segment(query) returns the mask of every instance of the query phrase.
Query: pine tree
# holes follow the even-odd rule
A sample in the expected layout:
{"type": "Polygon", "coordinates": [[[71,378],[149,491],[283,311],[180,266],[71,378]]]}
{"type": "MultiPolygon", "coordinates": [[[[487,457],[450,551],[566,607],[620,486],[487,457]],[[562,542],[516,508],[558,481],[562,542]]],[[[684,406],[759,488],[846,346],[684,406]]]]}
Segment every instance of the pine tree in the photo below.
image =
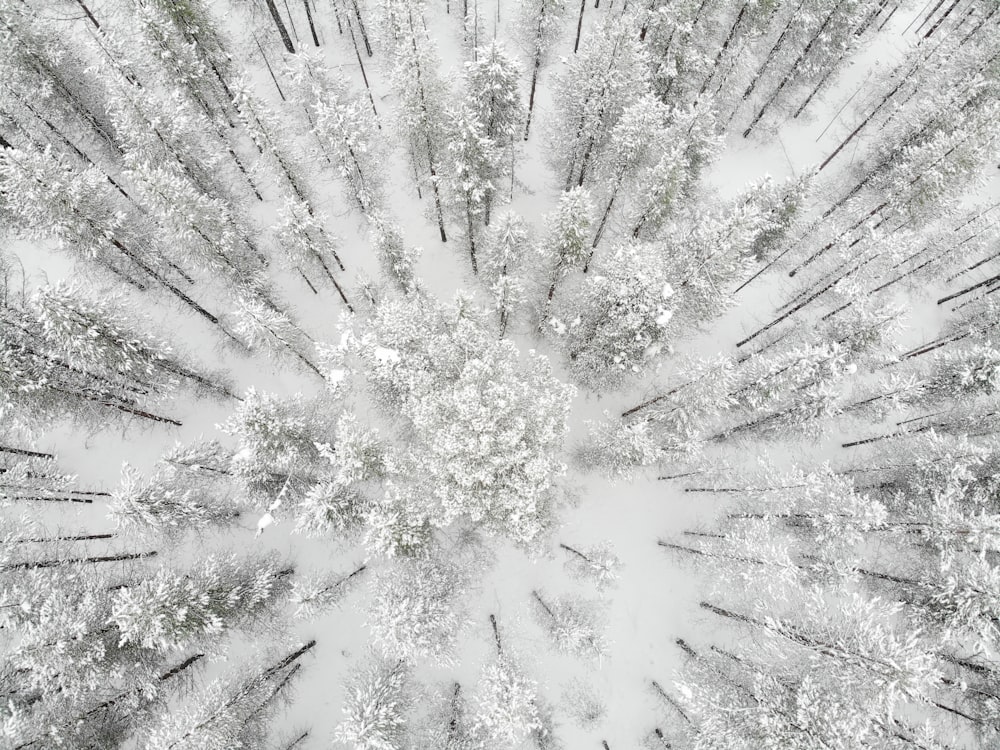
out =
{"type": "Polygon", "coordinates": [[[418,178],[418,184],[428,181],[433,195],[435,212],[442,243],[447,241],[443,210],[443,204],[439,183],[443,176],[442,168],[446,146],[446,128],[444,117],[445,86],[437,77],[438,64],[434,43],[420,23],[424,6],[417,0],[386,0],[383,22],[391,42],[395,65],[392,72],[393,86],[400,100],[399,117],[402,133],[407,143],[414,170],[427,173],[426,178],[418,178]]]}
{"type": "Polygon", "coordinates": [[[266,739],[275,711],[275,704],[302,667],[300,659],[317,645],[315,641],[310,641],[294,651],[270,663],[259,671],[250,671],[227,680],[216,680],[196,693],[181,708],[165,711],[159,718],[159,723],[143,738],[146,746],[153,750],[191,750],[214,747],[262,746],[266,739]]]}
{"type": "Polygon", "coordinates": [[[251,388],[246,393],[242,402],[220,429],[239,438],[239,449],[232,457],[227,468],[253,500],[264,505],[289,492],[294,497],[301,494],[317,479],[323,477],[329,464],[323,457],[318,444],[328,443],[333,434],[335,416],[299,394],[287,399],[251,388]]]}
{"type": "Polygon", "coordinates": [[[240,515],[238,508],[219,497],[225,494],[216,476],[201,476],[197,470],[187,471],[166,463],[147,479],[126,463],[122,469],[122,482],[109,499],[108,512],[120,531],[163,535],[167,537],[190,530],[202,532],[213,525],[227,525],[233,523],[240,515]]]}
{"type": "Polygon", "coordinates": [[[288,589],[287,577],[294,571],[274,559],[232,556],[226,557],[207,556],[192,569],[182,572],[162,567],[152,576],[135,585],[117,589],[113,597],[111,619],[119,631],[121,644],[135,643],[147,648],[180,651],[196,645],[203,647],[229,629],[250,626],[276,606],[288,589]]]}
{"type": "Polygon", "coordinates": [[[613,22],[602,22],[580,54],[574,56],[565,72],[557,79],[555,91],[556,115],[551,129],[549,156],[554,168],[565,177],[564,191],[576,186],[582,187],[591,176],[596,162],[608,142],[612,129],[626,107],[649,91],[648,61],[631,24],[626,19],[613,22]]]}
{"type": "Polygon", "coordinates": [[[292,96],[299,105],[305,108],[310,118],[312,132],[321,148],[322,154],[334,160],[337,171],[344,182],[349,198],[365,216],[372,218],[384,209],[384,188],[379,179],[380,150],[372,119],[363,103],[349,88],[347,82],[336,76],[317,59],[307,54],[301,54],[291,61],[287,72],[292,82],[292,96]]]}
{"type": "Polygon", "coordinates": [[[574,375],[589,386],[615,383],[648,367],[668,345],[674,330],[674,285],[677,281],[657,255],[656,248],[648,245],[626,245],[617,249],[611,257],[598,263],[578,292],[556,307],[557,320],[570,322],[560,326],[574,375]]]}
{"type": "Polygon", "coordinates": [[[468,107],[451,113],[446,128],[449,133],[447,148],[454,169],[447,182],[450,199],[446,201],[453,204],[468,247],[473,273],[478,275],[477,243],[489,214],[489,208],[497,191],[499,179],[503,170],[502,156],[494,140],[487,135],[486,127],[472,108],[468,107]]]}
{"type": "Polygon", "coordinates": [[[532,72],[524,134],[524,139],[528,140],[538,81],[542,67],[546,64],[552,47],[560,31],[560,22],[566,8],[564,0],[523,0],[519,2],[516,20],[516,33],[522,47],[531,61],[530,65],[532,72]]]}
{"type": "Polygon", "coordinates": [[[334,734],[335,741],[360,750],[403,750],[407,728],[406,714],[410,706],[409,685],[410,678],[408,669],[403,661],[389,661],[373,660],[359,669],[352,675],[343,709],[345,717],[337,727],[334,734]]]}
{"type": "Polygon", "coordinates": [[[596,602],[571,597],[549,598],[536,591],[531,592],[538,619],[558,651],[576,656],[601,659],[607,651],[607,645],[600,633],[597,618],[596,602]]]}
{"type": "Polygon", "coordinates": [[[543,261],[552,267],[551,280],[539,319],[539,329],[547,322],[548,314],[558,283],[576,268],[582,269],[589,256],[589,238],[593,217],[594,207],[589,191],[578,186],[561,194],[557,209],[545,217],[546,230],[543,241],[539,244],[539,252],[543,257],[543,261]]]}
{"type": "Polygon", "coordinates": [[[407,527],[419,530],[425,522],[445,528],[462,517],[487,532],[527,544],[540,535],[548,525],[558,494],[558,480],[566,470],[557,457],[565,430],[564,422],[572,388],[554,380],[545,359],[532,355],[527,364],[518,365],[515,347],[508,341],[497,341],[468,300],[459,298],[454,306],[445,306],[428,299],[413,297],[401,301],[387,300],[377,308],[368,332],[361,340],[360,352],[372,390],[382,406],[404,418],[412,431],[402,463],[420,467],[420,491],[406,501],[407,527]]]}
{"type": "Polygon", "coordinates": [[[495,306],[499,316],[500,338],[504,336],[511,316],[526,299],[523,281],[521,277],[523,272],[522,265],[531,245],[529,231],[525,221],[518,215],[509,211],[500,215],[488,232],[484,246],[484,254],[482,275],[495,299],[495,306]]]}
{"type": "Polygon", "coordinates": [[[14,424],[30,417],[39,425],[68,417],[81,421],[99,424],[117,418],[138,417],[149,421],[179,426],[181,422],[152,412],[149,404],[173,391],[179,383],[178,373],[190,374],[193,379],[213,384],[179,364],[164,343],[132,331],[113,302],[91,302],[63,287],[43,289],[25,309],[6,308],[0,311],[4,325],[0,335],[2,358],[0,368],[0,407],[14,424]]]}
{"type": "Polygon", "coordinates": [[[545,725],[537,692],[537,683],[525,675],[519,666],[505,652],[501,652],[496,659],[483,668],[476,693],[476,711],[473,717],[474,733],[487,743],[505,746],[516,746],[534,734],[544,731],[545,725]]]}
{"type": "Polygon", "coordinates": [[[455,652],[458,637],[465,619],[461,613],[461,599],[468,589],[462,573],[454,564],[438,559],[398,560],[378,575],[373,585],[373,602],[368,617],[368,624],[375,644],[387,659],[401,659],[411,663],[417,660],[429,660],[435,664],[450,665],[455,664],[455,652]]]}
{"type": "MultiPolygon", "coordinates": [[[[510,175],[512,191],[516,149],[516,142],[525,118],[519,87],[521,71],[518,65],[507,53],[503,45],[495,41],[478,51],[474,61],[466,63],[464,72],[467,102],[473,110],[475,119],[482,127],[485,135],[493,144],[497,152],[497,159],[500,175],[510,175]]],[[[487,197],[484,213],[484,222],[488,227],[491,218],[493,201],[491,195],[487,197]]],[[[493,187],[499,192],[499,184],[493,187]]]]}

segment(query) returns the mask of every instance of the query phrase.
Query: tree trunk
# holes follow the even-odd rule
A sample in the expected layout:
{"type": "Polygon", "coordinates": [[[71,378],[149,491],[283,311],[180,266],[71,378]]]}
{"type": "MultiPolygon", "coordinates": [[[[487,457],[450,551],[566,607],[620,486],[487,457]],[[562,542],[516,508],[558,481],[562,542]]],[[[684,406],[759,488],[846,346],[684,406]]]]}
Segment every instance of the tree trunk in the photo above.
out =
{"type": "Polygon", "coordinates": [[[287,29],[281,18],[278,10],[273,0],[264,0],[264,1],[287,51],[292,54],[295,54],[295,49],[293,45],[287,29]]]}
{"type": "Polygon", "coordinates": [[[939,305],[965,295],[980,288],[1000,281],[1000,274],[987,278],[987,279],[952,294],[946,296],[938,300],[937,303],[939,305]]]}
{"type": "Polygon", "coordinates": [[[831,12],[792,65],[789,70],[770,97],[759,110],[743,134],[744,139],[749,136],[753,129],[786,86],[792,79],[794,74],[809,53],[816,42],[821,36],[839,8],[839,3],[831,12]]]}
{"type": "Polygon", "coordinates": [[[536,88],[541,62],[541,54],[540,49],[536,49],[534,61],[532,77],[529,95],[529,102],[524,137],[524,141],[528,140],[535,98],[536,88]]]}
{"type": "Polygon", "coordinates": [[[316,47],[320,47],[320,42],[318,38],[310,6],[310,0],[303,0],[304,6],[312,38],[316,47]]]}
{"type": "Polygon", "coordinates": [[[359,30],[362,36],[367,55],[372,58],[373,52],[370,43],[366,28],[363,21],[357,1],[358,0],[351,0],[353,9],[359,26],[359,30]]]}
{"type": "Polygon", "coordinates": [[[118,536],[114,533],[105,533],[101,534],[88,534],[61,536],[42,538],[36,538],[16,539],[9,542],[14,544],[29,543],[47,543],[57,541],[85,541],[103,539],[110,539],[118,536]]]}
{"type": "Polygon", "coordinates": [[[364,83],[376,121],[377,128],[381,131],[381,125],[372,92],[358,46],[350,17],[347,17],[347,24],[364,83]]]}
{"type": "Polygon", "coordinates": [[[20,448],[0,445],[0,453],[6,453],[35,458],[41,458],[51,460],[55,460],[55,455],[50,453],[38,452],[20,448]]]}
{"type": "Polygon", "coordinates": [[[687,724],[692,724],[692,721],[677,701],[665,691],[659,683],[655,680],[651,680],[651,685],[658,695],[673,709],[678,713],[687,724]]]}
{"type": "Polygon", "coordinates": [[[469,201],[467,197],[466,216],[470,256],[472,269],[474,275],[478,275],[478,266],[476,253],[475,230],[472,213],[469,205],[469,201]]]}
{"type": "Polygon", "coordinates": [[[287,100],[281,88],[279,83],[262,47],[254,35],[254,37],[256,44],[271,78],[282,101],[286,102],[287,100]]]}
{"type": "Polygon", "coordinates": [[[584,15],[586,4],[586,0],[581,0],[581,4],[577,27],[574,45],[574,53],[575,55],[578,51],[584,15]]]}
{"type": "Polygon", "coordinates": [[[493,631],[495,643],[497,650],[498,656],[502,656],[503,652],[501,640],[495,616],[490,613],[489,618],[493,631]]]}
{"type": "Polygon", "coordinates": [[[590,558],[581,552],[565,544],[561,543],[558,545],[563,549],[577,556],[590,564],[592,561],[590,558]]]}
{"type": "Polygon", "coordinates": [[[940,7],[944,4],[945,0],[937,0],[936,4],[924,18],[920,25],[914,30],[914,34],[918,34],[921,30],[930,20],[940,7]]]}
{"type": "Polygon", "coordinates": [[[722,58],[729,47],[744,16],[748,7],[748,3],[744,3],[739,12],[727,36],[715,57],[713,64],[699,91],[698,97],[704,94],[714,76],[717,69],[722,58]]]}
{"type": "Polygon", "coordinates": [[[93,564],[107,562],[117,562],[148,558],[157,556],[158,552],[154,550],[146,553],[123,553],[112,555],[43,560],[31,562],[23,562],[4,565],[1,569],[6,571],[19,570],[31,570],[43,568],[61,567],[76,564],[93,564]]]}

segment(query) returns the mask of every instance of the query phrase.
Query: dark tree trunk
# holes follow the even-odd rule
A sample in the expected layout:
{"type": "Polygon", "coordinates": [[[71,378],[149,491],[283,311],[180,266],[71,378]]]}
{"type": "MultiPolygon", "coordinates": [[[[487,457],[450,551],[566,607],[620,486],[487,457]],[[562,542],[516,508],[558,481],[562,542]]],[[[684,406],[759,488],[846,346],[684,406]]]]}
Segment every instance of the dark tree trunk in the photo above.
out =
{"type": "Polygon", "coordinates": [[[0,445],[0,452],[35,458],[42,458],[50,460],[55,460],[55,455],[53,454],[33,451],[25,449],[0,445]]]}
{"type": "Polygon", "coordinates": [[[148,558],[157,556],[158,552],[154,550],[146,553],[123,553],[112,555],[44,560],[30,562],[10,563],[1,568],[6,571],[17,570],[31,570],[43,568],[61,567],[76,564],[92,564],[108,562],[117,562],[148,558]]]}
{"type": "Polygon", "coordinates": [[[320,47],[320,42],[315,27],[309,0],[303,0],[304,6],[312,38],[316,47],[320,47]]]}
{"type": "Polygon", "coordinates": [[[273,0],[264,0],[265,3],[277,29],[283,43],[287,51],[292,54],[295,54],[295,49],[286,27],[273,0]]]}
{"type": "Polygon", "coordinates": [[[254,38],[257,46],[261,54],[266,67],[283,103],[287,101],[274,72],[261,45],[255,36],[254,38]]]}
{"type": "Polygon", "coordinates": [[[586,8],[586,0],[581,0],[581,4],[574,45],[574,55],[578,52],[579,43],[581,34],[585,8],[586,8]]]}
{"type": "Polygon", "coordinates": [[[494,615],[490,613],[489,618],[493,633],[498,656],[502,656],[503,652],[502,644],[496,619],[494,615]]]}

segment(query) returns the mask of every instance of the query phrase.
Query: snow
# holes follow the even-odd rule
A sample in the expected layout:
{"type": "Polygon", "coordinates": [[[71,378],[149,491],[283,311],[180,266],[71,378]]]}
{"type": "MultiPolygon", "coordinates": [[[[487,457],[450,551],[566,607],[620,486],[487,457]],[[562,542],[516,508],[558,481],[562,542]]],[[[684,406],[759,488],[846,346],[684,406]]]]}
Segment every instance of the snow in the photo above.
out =
{"type": "MultiPolygon", "coordinates": [[[[603,738],[614,750],[637,747],[638,739],[666,718],[661,702],[647,690],[651,678],[667,686],[681,661],[672,639],[717,627],[697,606],[698,598],[711,583],[656,547],[656,537],[707,526],[724,505],[724,499],[686,495],[651,473],[619,485],[577,466],[573,495],[551,549],[538,558],[500,543],[493,566],[467,601],[473,624],[463,632],[455,668],[421,667],[419,678],[430,682],[454,679],[472,687],[493,646],[487,616],[494,613],[545,696],[556,704],[567,687],[584,683],[604,697],[608,711],[589,726],[579,727],[559,713],[558,734],[568,749],[597,747],[603,738]],[[587,582],[567,580],[559,540],[576,547],[597,544],[609,539],[622,562],[620,580],[599,595],[605,613],[608,654],[597,663],[585,663],[552,649],[532,619],[529,592],[535,589],[593,597],[598,594],[587,582]]],[[[903,13],[887,28],[882,45],[862,50],[809,122],[795,121],[770,137],[745,142],[735,134],[709,178],[724,197],[734,195],[751,180],[770,172],[779,178],[816,164],[853,126],[852,108],[836,111],[873,68],[887,65],[899,52],[899,32],[909,18],[903,13]]],[[[280,637],[291,642],[317,635],[320,644],[302,672],[295,700],[274,729],[311,726],[311,738],[299,748],[327,748],[344,701],[343,683],[349,669],[364,658],[369,637],[363,623],[369,595],[361,589],[339,609],[291,627],[280,637]]],[[[57,449],[66,469],[78,474],[84,487],[114,488],[123,459],[145,471],[175,442],[217,433],[212,426],[225,420],[228,406],[194,400],[171,404],[183,428],[88,434],[65,425],[45,434],[40,445],[57,449]]],[[[457,289],[477,289],[457,238],[442,245],[425,200],[419,202],[402,153],[396,151],[386,160],[389,200],[406,232],[407,245],[424,247],[416,272],[431,293],[448,300],[457,289]]],[[[532,136],[520,158],[513,207],[537,228],[556,204],[557,179],[546,167],[542,135],[552,115],[551,83],[569,58],[561,56],[542,72],[532,136]]],[[[238,384],[283,394],[318,392],[317,382],[289,368],[277,368],[267,359],[220,351],[200,322],[160,311],[163,325],[206,361],[221,363],[236,375],[238,384]]],[[[711,354],[726,350],[789,296],[780,279],[742,291],[738,306],[702,336],[677,344],[684,353],[711,354]]],[[[292,557],[308,569],[347,570],[360,554],[358,547],[295,536],[271,514],[282,506],[280,494],[255,524],[258,544],[292,557]]],[[[351,282],[379,276],[362,224],[344,211],[336,188],[322,193],[322,208],[335,217],[351,282]]],[[[570,418],[571,435],[584,436],[587,423],[641,401],[645,382],[623,393],[579,393],[570,418]]],[[[287,280],[301,324],[318,340],[333,340],[339,304],[331,294],[310,295],[287,280]]],[[[431,8],[429,25],[441,47],[445,70],[457,71],[463,58],[461,25],[456,14],[446,16],[442,8],[431,8]]],[[[325,55],[359,81],[350,45],[337,35],[331,14],[317,14],[325,55]]],[[[908,334],[916,343],[936,333],[943,315],[931,304],[914,305],[908,334]]],[[[365,62],[383,118],[388,121],[393,104],[382,55],[365,62]]],[[[28,249],[39,269],[60,277],[72,274],[64,259],[33,246],[28,249]]],[[[105,528],[99,503],[77,512],[78,525],[105,528]]],[[[520,351],[552,352],[523,331],[512,334],[520,351]]],[[[372,355],[381,366],[400,364],[400,352],[377,345],[372,355]]],[[[600,10],[588,9],[584,24],[584,44],[594,21],[615,11],[602,3],[600,10]]],[[[255,71],[256,87],[280,103],[263,69],[255,71]]],[[[349,374],[337,367],[326,374],[330,383],[341,384],[349,374]]],[[[656,313],[656,324],[667,327],[674,312],[666,308],[656,313]]],[[[547,322],[558,336],[566,332],[566,324],[554,317],[547,322]]],[[[561,51],[572,50],[572,23],[562,39],[561,51]]],[[[675,288],[666,282],[659,293],[664,300],[674,297],[675,288]]],[[[653,344],[643,354],[649,360],[661,352],[662,344],[653,344]]],[[[233,655],[247,655],[252,638],[232,650],[233,655]]],[[[352,333],[340,334],[339,350],[349,349],[352,333]]],[[[1000,196],[1000,181],[994,178],[985,192],[1000,196]]],[[[246,447],[233,460],[250,461],[253,452],[246,447]]],[[[231,540],[213,537],[207,543],[225,547],[231,540]]],[[[557,361],[558,375],[569,380],[557,361]]],[[[193,556],[197,544],[183,550],[193,556]]]]}
{"type": "Polygon", "coordinates": [[[378,346],[374,350],[374,356],[377,362],[381,364],[394,364],[400,362],[400,355],[398,351],[378,346]]]}

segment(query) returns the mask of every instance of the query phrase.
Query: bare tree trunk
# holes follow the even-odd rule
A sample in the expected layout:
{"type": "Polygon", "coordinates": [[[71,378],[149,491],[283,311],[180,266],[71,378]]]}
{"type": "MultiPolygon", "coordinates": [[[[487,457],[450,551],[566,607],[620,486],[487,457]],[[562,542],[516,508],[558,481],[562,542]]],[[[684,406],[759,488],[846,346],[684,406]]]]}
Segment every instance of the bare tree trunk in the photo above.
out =
{"type": "Polygon", "coordinates": [[[295,54],[295,49],[286,27],[273,0],[264,0],[265,3],[286,49],[290,54],[295,54]]]}
{"type": "Polygon", "coordinates": [[[498,656],[502,656],[503,652],[502,644],[496,619],[494,615],[490,613],[489,618],[493,631],[495,643],[497,650],[498,656]]]}
{"type": "Polygon", "coordinates": [[[351,19],[348,16],[347,21],[348,28],[359,65],[363,80],[373,112],[375,116],[377,128],[381,131],[381,125],[372,92],[358,46],[351,19]]]}
{"type": "Polygon", "coordinates": [[[310,0],[303,0],[304,6],[312,38],[316,47],[320,47],[320,42],[315,27],[311,9],[309,4],[310,0]]]}
{"type": "Polygon", "coordinates": [[[70,558],[43,560],[30,562],[12,563],[4,566],[0,569],[7,571],[16,570],[31,570],[45,568],[60,567],[75,564],[93,564],[107,562],[117,562],[148,558],[157,556],[158,552],[154,550],[146,553],[122,553],[114,555],[84,557],[80,558],[70,558]]]}
{"type": "Polygon", "coordinates": [[[257,46],[261,54],[266,67],[282,101],[287,101],[274,72],[261,45],[255,36],[254,38],[257,46]]]}
{"type": "Polygon", "coordinates": [[[578,51],[584,15],[586,4],[586,0],[581,0],[581,4],[577,27],[574,48],[574,53],[575,55],[578,51]]]}
{"type": "Polygon", "coordinates": [[[55,460],[55,455],[50,453],[38,452],[25,449],[0,445],[0,453],[6,453],[35,458],[41,458],[51,460],[55,460]]]}
{"type": "Polygon", "coordinates": [[[372,50],[366,28],[363,21],[357,1],[358,0],[351,0],[353,9],[356,17],[366,50],[367,56],[372,57],[373,55],[372,50]]]}
{"type": "Polygon", "coordinates": [[[101,26],[90,10],[85,3],[81,0],[76,0],[77,4],[79,5],[86,15],[96,29],[100,30],[101,26]]]}

